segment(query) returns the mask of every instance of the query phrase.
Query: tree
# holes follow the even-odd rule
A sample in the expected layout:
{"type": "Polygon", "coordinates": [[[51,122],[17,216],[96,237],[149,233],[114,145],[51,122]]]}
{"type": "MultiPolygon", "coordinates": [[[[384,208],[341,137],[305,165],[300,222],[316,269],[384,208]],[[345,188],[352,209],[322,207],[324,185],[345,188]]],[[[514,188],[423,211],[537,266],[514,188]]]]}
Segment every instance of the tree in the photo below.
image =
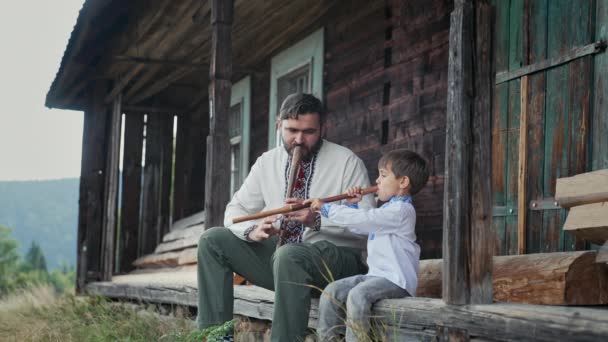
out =
{"type": "Polygon", "coordinates": [[[42,250],[39,245],[36,241],[32,241],[32,242],[28,251],[25,258],[25,264],[24,266],[26,271],[39,271],[43,273],[48,273],[46,264],[46,260],[42,250]]]}
{"type": "Polygon", "coordinates": [[[0,297],[14,290],[16,286],[13,276],[17,270],[19,262],[19,255],[17,250],[18,242],[10,237],[10,229],[0,225],[0,297]]]}

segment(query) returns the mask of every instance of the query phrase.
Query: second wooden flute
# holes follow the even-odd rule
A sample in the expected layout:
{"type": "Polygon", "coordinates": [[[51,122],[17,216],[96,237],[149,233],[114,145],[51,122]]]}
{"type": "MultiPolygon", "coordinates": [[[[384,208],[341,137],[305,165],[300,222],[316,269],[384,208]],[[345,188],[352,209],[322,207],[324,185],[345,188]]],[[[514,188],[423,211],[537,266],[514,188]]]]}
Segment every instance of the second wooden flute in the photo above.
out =
{"type": "MultiPolygon", "coordinates": [[[[305,204],[291,204],[277,209],[265,211],[258,213],[235,218],[233,219],[233,223],[238,223],[251,220],[258,219],[274,215],[287,213],[310,207],[310,202],[305,204]]],[[[345,193],[338,195],[334,196],[320,199],[326,203],[333,202],[349,198],[351,197],[345,193]]],[[[361,195],[365,195],[377,192],[378,188],[377,186],[370,186],[372,187],[365,188],[361,190],[361,195]]]]}

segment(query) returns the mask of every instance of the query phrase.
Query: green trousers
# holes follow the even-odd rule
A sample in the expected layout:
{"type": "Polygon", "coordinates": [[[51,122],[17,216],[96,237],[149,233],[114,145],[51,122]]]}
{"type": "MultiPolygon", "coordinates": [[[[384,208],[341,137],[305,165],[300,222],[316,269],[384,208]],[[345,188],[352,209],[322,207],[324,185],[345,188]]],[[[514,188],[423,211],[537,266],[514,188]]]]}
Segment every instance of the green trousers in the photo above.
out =
{"type": "Polygon", "coordinates": [[[301,340],[306,334],[312,292],[320,293],[312,287],[323,288],[331,281],[366,272],[366,268],[361,259],[361,251],[355,248],[339,247],[329,242],[323,241],[312,243],[288,244],[276,249],[277,238],[273,237],[262,242],[246,242],[235,236],[229,229],[222,227],[215,227],[204,232],[200,238],[198,248],[198,313],[197,322],[200,329],[220,324],[233,319],[233,272],[242,276],[254,284],[267,289],[275,291],[275,297],[271,341],[291,342],[301,340]]]}

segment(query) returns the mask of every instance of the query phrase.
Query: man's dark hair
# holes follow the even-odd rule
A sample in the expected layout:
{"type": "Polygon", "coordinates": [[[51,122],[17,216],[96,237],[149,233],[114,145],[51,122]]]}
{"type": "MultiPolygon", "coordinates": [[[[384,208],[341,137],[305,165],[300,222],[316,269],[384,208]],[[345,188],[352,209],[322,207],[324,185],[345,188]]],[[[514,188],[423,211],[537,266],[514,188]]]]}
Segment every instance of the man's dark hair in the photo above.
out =
{"type": "Polygon", "coordinates": [[[325,119],[325,111],[322,102],[317,98],[311,94],[299,93],[288,95],[283,102],[279,111],[279,120],[297,119],[299,115],[306,114],[315,113],[319,114],[320,122],[323,123],[325,119]]]}
{"type": "Polygon", "coordinates": [[[414,195],[420,191],[425,185],[429,177],[429,173],[426,161],[418,154],[412,151],[404,149],[397,149],[384,154],[379,161],[379,167],[389,169],[398,177],[406,176],[409,178],[411,186],[410,194],[414,195]]]}

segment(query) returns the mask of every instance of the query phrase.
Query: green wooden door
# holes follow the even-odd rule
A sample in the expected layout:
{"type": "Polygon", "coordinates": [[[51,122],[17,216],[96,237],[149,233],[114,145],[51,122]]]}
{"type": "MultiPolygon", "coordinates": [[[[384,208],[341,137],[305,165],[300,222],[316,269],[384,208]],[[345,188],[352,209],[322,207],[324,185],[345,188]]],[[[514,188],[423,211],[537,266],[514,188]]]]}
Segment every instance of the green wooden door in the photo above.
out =
{"type": "MultiPolygon", "coordinates": [[[[527,221],[525,234],[526,253],[564,251],[585,248],[585,244],[562,230],[567,211],[552,205],[556,179],[591,170],[592,161],[590,124],[593,120],[594,86],[594,64],[596,56],[591,55],[573,60],[565,64],[529,75],[526,101],[527,111],[527,170],[525,174],[526,202],[539,201],[543,204],[534,208],[527,206],[527,221]]],[[[596,0],[493,0],[496,10],[496,31],[495,52],[497,72],[511,71],[535,63],[560,56],[574,48],[590,44],[596,40],[596,20],[604,22],[605,18],[596,19],[596,0]]],[[[518,202],[518,180],[521,98],[521,79],[517,78],[497,85],[495,89],[494,108],[492,116],[493,132],[493,227],[496,234],[496,255],[518,254],[517,206],[518,202]]],[[[605,111],[597,115],[606,116],[605,111]]]]}

